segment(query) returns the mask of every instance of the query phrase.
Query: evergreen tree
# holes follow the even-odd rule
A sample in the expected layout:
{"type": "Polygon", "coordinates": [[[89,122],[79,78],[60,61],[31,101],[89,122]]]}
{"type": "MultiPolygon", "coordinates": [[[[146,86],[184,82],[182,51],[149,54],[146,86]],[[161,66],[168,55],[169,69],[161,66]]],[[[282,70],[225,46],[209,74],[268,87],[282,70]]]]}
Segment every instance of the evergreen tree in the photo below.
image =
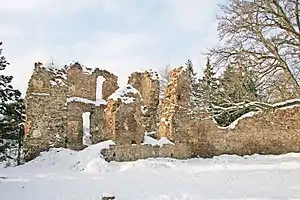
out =
{"type": "Polygon", "coordinates": [[[220,101],[217,105],[214,110],[215,115],[214,119],[216,120],[218,124],[222,126],[226,126],[230,124],[235,120],[244,114],[252,111],[256,111],[258,107],[250,106],[252,101],[254,102],[259,100],[256,84],[256,79],[254,73],[251,72],[240,66],[234,65],[229,65],[226,69],[222,75],[219,79],[219,90],[223,92],[221,92],[222,97],[223,101],[220,101]]]}
{"type": "MultiPolygon", "coordinates": [[[[9,161],[13,160],[19,163],[20,161],[20,152],[21,142],[24,130],[24,115],[25,111],[24,102],[22,98],[21,99],[21,94],[19,90],[14,89],[11,83],[13,76],[7,76],[1,73],[0,76],[0,161],[9,161]]],[[[9,64],[5,58],[2,54],[2,49],[0,49],[0,72],[2,72],[9,64]]],[[[0,46],[3,44],[0,42],[0,46]]]]}
{"type": "Polygon", "coordinates": [[[212,114],[213,110],[213,106],[219,104],[220,100],[217,98],[220,98],[220,94],[219,89],[218,80],[212,66],[211,67],[210,61],[208,58],[207,61],[203,76],[200,80],[199,78],[198,88],[196,92],[196,97],[198,104],[202,106],[205,110],[211,114],[212,114]]]}
{"type": "Polygon", "coordinates": [[[188,71],[191,84],[191,85],[196,84],[197,78],[196,79],[197,74],[194,70],[193,64],[192,63],[190,59],[189,58],[185,64],[187,69],[187,71],[188,71]]]}
{"type": "Polygon", "coordinates": [[[220,126],[226,126],[230,124],[239,117],[244,114],[248,112],[256,110],[256,106],[249,106],[249,103],[258,100],[258,97],[256,87],[256,80],[254,74],[241,68],[232,65],[227,67],[222,76],[218,77],[217,78],[209,59],[208,58],[206,65],[203,76],[199,81],[197,90],[193,90],[195,95],[194,102],[196,106],[197,111],[201,111],[205,110],[220,126]]]}
{"type": "Polygon", "coordinates": [[[194,69],[194,67],[190,59],[188,59],[186,63],[185,63],[187,71],[188,71],[190,83],[190,92],[191,104],[194,108],[195,109],[197,108],[198,104],[197,98],[198,94],[199,83],[197,79],[197,74],[194,69]]]}
{"type": "Polygon", "coordinates": [[[246,71],[246,69],[232,65],[231,65],[226,68],[226,69],[220,80],[222,87],[226,92],[227,96],[231,99],[232,102],[236,103],[244,101],[246,102],[255,101],[257,100],[257,92],[254,77],[250,72],[246,71]]]}

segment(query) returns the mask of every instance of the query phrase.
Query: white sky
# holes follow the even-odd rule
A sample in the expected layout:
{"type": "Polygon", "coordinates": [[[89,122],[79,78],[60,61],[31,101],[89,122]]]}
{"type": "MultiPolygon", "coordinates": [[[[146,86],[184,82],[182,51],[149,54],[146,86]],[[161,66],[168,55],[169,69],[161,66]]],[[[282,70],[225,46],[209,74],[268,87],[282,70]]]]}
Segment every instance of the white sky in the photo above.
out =
{"type": "Polygon", "coordinates": [[[205,59],[201,54],[201,52],[217,43],[217,34],[215,17],[218,11],[218,4],[223,3],[227,0],[103,0],[0,0],[0,41],[3,41],[3,54],[11,64],[4,73],[14,75],[13,84],[24,93],[26,91],[27,83],[33,70],[34,62],[40,61],[44,63],[52,60],[56,63],[62,65],[68,64],[73,61],[78,61],[85,66],[93,68],[97,67],[105,69],[118,75],[121,83],[126,82],[129,75],[136,70],[153,68],[157,70],[169,64],[173,67],[183,65],[189,57],[193,62],[197,71],[201,71],[205,63],[205,59]]]}

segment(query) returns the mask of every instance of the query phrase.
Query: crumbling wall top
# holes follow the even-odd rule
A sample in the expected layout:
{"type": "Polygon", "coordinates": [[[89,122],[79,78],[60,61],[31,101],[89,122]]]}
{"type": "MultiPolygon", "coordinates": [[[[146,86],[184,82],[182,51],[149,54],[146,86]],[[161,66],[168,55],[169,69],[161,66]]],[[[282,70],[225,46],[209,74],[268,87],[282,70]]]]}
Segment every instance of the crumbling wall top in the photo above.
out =
{"type": "Polygon", "coordinates": [[[68,96],[71,97],[76,97],[85,98],[94,101],[96,100],[96,80],[94,76],[93,77],[92,72],[90,69],[83,66],[78,63],[75,63],[67,67],[68,71],[68,78],[67,76],[68,82],[68,89],[69,87],[68,96]]]}
{"type": "Polygon", "coordinates": [[[98,77],[103,77],[104,82],[102,84],[102,89],[101,87],[102,95],[102,99],[107,100],[108,97],[112,94],[119,88],[118,85],[118,77],[112,73],[111,73],[106,70],[101,70],[97,68],[96,68],[93,73],[93,74],[97,80],[98,77]]]}
{"type": "Polygon", "coordinates": [[[141,97],[139,91],[129,84],[124,87],[117,90],[112,95],[108,97],[108,101],[109,100],[119,101],[126,104],[129,104],[135,101],[137,95],[140,99],[141,97]]]}
{"type": "Polygon", "coordinates": [[[55,95],[53,96],[59,95],[60,91],[63,90],[64,93],[67,88],[67,78],[66,69],[63,67],[57,66],[53,64],[44,65],[40,62],[36,62],[34,66],[34,71],[29,81],[26,96],[35,95],[55,95]]]}
{"type": "Polygon", "coordinates": [[[170,76],[170,81],[167,86],[165,92],[165,100],[167,100],[172,103],[176,105],[188,105],[190,101],[190,83],[189,76],[188,72],[185,67],[179,67],[171,71],[170,76]]]}
{"type": "Polygon", "coordinates": [[[124,88],[120,88],[108,98],[108,102],[106,110],[106,116],[108,134],[109,132],[112,136],[112,139],[118,144],[139,144],[143,141],[144,129],[142,125],[141,110],[141,100],[140,93],[134,88],[130,85],[126,85],[124,88]]]}

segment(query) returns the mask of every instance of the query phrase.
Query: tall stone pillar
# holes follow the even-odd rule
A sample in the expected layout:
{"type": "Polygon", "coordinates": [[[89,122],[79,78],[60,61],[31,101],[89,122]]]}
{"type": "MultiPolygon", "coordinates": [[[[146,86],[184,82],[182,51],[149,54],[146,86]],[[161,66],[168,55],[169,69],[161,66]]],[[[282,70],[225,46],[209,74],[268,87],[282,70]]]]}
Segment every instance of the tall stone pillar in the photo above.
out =
{"type": "Polygon", "coordinates": [[[159,102],[159,78],[157,73],[151,70],[146,70],[148,71],[140,72],[136,72],[132,74],[129,78],[128,83],[130,84],[140,92],[142,99],[142,113],[143,125],[145,126],[145,130],[148,132],[153,132],[157,130],[157,109],[159,102]]]}
{"type": "Polygon", "coordinates": [[[159,119],[158,136],[159,138],[166,137],[174,142],[180,142],[182,136],[180,131],[181,127],[185,126],[184,121],[188,119],[187,112],[189,110],[190,96],[190,84],[188,71],[184,67],[180,67],[171,71],[170,77],[170,81],[166,88],[164,98],[161,103],[159,113],[159,119]]]}
{"type": "Polygon", "coordinates": [[[123,88],[119,89],[108,98],[108,102],[106,110],[107,134],[117,145],[122,145],[139,144],[143,141],[144,135],[144,127],[142,126],[141,115],[142,117],[141,106],[141,100],[140,93],[134,88],[130,85],[127,85],[123,88]]]}

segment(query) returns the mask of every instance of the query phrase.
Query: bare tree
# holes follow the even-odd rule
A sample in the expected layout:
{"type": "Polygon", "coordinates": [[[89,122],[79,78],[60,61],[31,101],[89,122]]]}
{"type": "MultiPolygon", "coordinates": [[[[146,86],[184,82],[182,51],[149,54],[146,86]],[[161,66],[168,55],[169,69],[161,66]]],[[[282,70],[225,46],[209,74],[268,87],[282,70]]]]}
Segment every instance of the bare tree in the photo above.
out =
{"type": "Polygon", "coordinates": [[[172,70],[170,65],[167,65],[165,66],[159,70],[160,82],[160,96],[164,96],[165,89],[167,85],[169,82],[171,70],[172,70]]]}
{"type": "Polygon", "coordinates": [[[280,72],[284,73],[293,84],[295,93],[300,94],[299,74],[300,72],[300,35],[299,0],[229,0],[229,4],[221,6],[223,14],[218,17],[218,30],[221,43],[219,47],[213,49],[208,53],[213,59],[213,65],[220,68],[226,67],[233,63],[239,64],[258,74],[259,80],[257,87],[263,90],[269,81],[273,81],[276,73],[280,72]]]}
{"type": "Polygon", "coordinates": [[[298,98],[297,97],[297,93],[296,95],[293,91],[294,88],[293,87],[292,80],[291,82],[290,77],[287,77],[286,74],[282,73],[283,72],[279,72],[275,74],[274,73],[274,78],[265,85],[266,97],[266,101],[271,103],[275,103],[287,100],[288,99],[298,98]]]}

